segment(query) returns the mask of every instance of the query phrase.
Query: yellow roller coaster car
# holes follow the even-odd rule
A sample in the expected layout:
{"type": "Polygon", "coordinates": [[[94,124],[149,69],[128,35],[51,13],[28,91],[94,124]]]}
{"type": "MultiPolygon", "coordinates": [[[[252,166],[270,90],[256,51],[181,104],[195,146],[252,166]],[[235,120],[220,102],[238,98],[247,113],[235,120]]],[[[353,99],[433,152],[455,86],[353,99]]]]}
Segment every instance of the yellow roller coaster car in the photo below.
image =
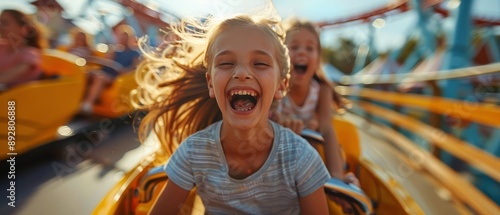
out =
{"type": "Polygon", "coordinates": [[[73,118],[79,109],[81,100],[83,96],[86,82],[86,78],[82,64],[82,59],[74,55],[59,51],[53,50],[44,50],[42,57],[42,69],[46,78],[20,85],[0,94],[0,103],[5,106],[10,101],[15,103],[15,119],[11,130],[9,135],[8,124],[9,119],[7,111],[0,111],[0,139],[7,140],[10,135],[15,143],[12,148],[0,147],[0,155],[2,159],[6,159],[7,153],[15,153],[19,154],[27,151],[49,141],[57,138],[57,131],[60,126],[64,125],[73,118]]]}
{"type": "MultiPolygon", "coordinates": [[[[156,152],[146,157],[140,163],[124,176],[109,192],[95,209],[93,214],[147,214],[154,202],[163,186],[168,182],[168,177],[163,170],[161,166],[155,166],[156,152]]],[[[327,196],[338,195],[350,198],[354,208],[358,214],[372,214],[374,211],[370,198],[362,191],[358,188],[353,187],[335,179],[331,179],[325,186],[325,192],[327,196]]],[[[380,207],[384,210],[391,210],[392,214],[406,214],[405,209],[404,202],[398,200],[398,197],[393,195],[392,192],[385,192],[384,196],[379,196],[379,200],[383,198],[385,204],[380,207]]],[[[186,201],[185,207],[181,210],[180,214],[204,214],[204,208],[200,198],[196,194],[194,189],[186,201]]],[[[341,138],[340,141],[359,141],[357,134],[357,128],[346,121],[341,119],[337,119],[332,122],[336,125],[344,125],[342,131],[344,136],[349,136],[349,138],[341,138]]],[[[347,157],[357,160],[360,152],[359,146],[359,142],[344,142],[347,157]]],[[[374,181],[378,180],[377,175],[369,171],[362,168],[362,176],[361,180],[374,181]]],[[[331,214],[337,214],[342,213],[340,208],[333,202],[332,198],[327,197],[331,214]]],[[[370,186],[377,186],[382,187],[389,184],[382,182],[367,184],[370,186]]],[[[383,188],[374,188],[371,190],[381,190],[385,191],[391,188],[387,186],[383,188]]]]}

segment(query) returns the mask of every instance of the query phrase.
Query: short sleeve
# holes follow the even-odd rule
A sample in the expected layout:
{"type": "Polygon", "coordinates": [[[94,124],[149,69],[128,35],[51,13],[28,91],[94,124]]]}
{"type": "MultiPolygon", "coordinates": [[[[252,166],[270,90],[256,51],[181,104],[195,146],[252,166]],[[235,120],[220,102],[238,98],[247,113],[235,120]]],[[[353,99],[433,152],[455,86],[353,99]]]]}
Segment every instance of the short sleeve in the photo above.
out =
{"type": "Polygon", "coordinates": [[[305,143],[298,155],[296,166],[296,184],[299,197],[303,197],[308,195],[312,193],[325,184],[329,180],[330,176],[326,168],[317,151],[309,144],[305,143]]]}
{"type": "Polygon", "coordinates": [[[180,187],[186,190],[191,190],[194,186],[194,176],[189,159],[189,143],[187,138],[186,142],[182,143],[179,147],[174,153],[164,168],[167,175],[170,180],[180,187]]]}

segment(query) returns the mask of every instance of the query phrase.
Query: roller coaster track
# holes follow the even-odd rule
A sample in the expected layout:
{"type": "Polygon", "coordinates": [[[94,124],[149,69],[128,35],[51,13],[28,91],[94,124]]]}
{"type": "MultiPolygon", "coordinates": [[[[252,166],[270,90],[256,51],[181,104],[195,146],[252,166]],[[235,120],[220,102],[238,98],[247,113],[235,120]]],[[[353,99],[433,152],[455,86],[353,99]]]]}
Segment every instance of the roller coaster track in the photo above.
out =
{"type": "MultiPolygon", "coordinates": [[[[334,26],[348,23],[361,20],[366,22],[371,20],[374,16],[381,16],[385,14],[390,12],[395,13],[401,13],[410,10],[412,6],[410,0],[401,0],[397,1],[391,2],[385,5],[364,13],[350,17],[329,21],[325,21],[317,22],[317,25],[321,28],[326,28],[334,26]]],[[[440,14],[445,17],[449,16],[449,11],[440,6],[443,0],[426,0],[423,4],[424,8],[433,7],[435,12],[440,14]]],[[[481,25],[479,26],[490,25],[500,25],[500,20],[490,19],[482,17],[474,17],[473,21],[475,25],[481,25]]]]}
{"type": "MultiPolygon", "coordinates": [[[[496,20],[482,17],[474,17],[473,22],[474,25],[479,26],[485,26],[500,25],[500,20],[496,20]]],[[[445,17],[447,17],[450,15],[448,10],[445,9],[439,5],[436,5],[436,7],[434,9],[435,12],[440,14],[445,17]]]]}
{"type": "MultiPolygon", "coordinates": [[[[372,17],[381,15],[385,14],[389,12],[405,12],[411,9],[410,0],[403,0],[391,2],[383,6],[362,14],[350,17],[337,20],[329,21],[318,22],[317,24],[320,28],[324,28],[347,23],[361,20],[365,21],[369,21],[372,17]]],[[[429,7],[437,5],[443,1],[441,0],[428,0],[424,2],[424,7],[429,7]]]]}

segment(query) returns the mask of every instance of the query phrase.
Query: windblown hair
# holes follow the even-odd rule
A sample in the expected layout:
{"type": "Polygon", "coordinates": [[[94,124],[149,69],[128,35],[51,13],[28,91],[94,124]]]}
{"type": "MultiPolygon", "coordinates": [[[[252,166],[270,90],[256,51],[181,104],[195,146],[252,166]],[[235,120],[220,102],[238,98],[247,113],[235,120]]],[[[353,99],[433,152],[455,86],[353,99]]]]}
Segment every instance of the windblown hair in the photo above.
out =
{"type": "MultiPolygon", "coordinates": [[[[318,51],[319,56],[321,56],[321,52],[322,48],[320,38],[320,31],[318,27],[311,22],[299,19],[289,19],[284,26],[285,27],[287,38],[286,36],[285,42],[286,44],[290,40],[290,36],[293,32],[301,30],[306,30],[312,33],[317,41],[318,47],[316,47],[318,51]]],[[[320,64],[313,77],[317,81],[322,84],[326,84],[332,88],[333,92],[333,100],[337,105],[337,107],[341,107],[343,102],[342,101],[342,96],[336,92],[335,92],[334,88],[334,84],[330,81],[328,79],[324,71],[321,66],[322,62],[320,60],[320,64]]]]}
{"type": "Polygon", "coordinates": [[[148,57],[139,65],[136,75],[139,86],[132,96],[134,105],[138,108],[150,110],[139,125],[139,137],[143,142],[152,129],[160,139],[162,151],[169,157],[182,141],[190,135],[205,128],[211,124],[222,119],[222,114],[214,98],[210,98],[205,73],[210,72],[213,55],[213,48],[214,42],[224,31],[234,28],[248,27],[263,32],[273,43],[276,48],[277,63],[280,69],[282,79],[289,79],[290,65],[288,54],[288,50],[284,44],[284,37],[278,21],[262,18],[254,18],[244,15],[240,15],[216,23],[216,20],[207,19],[202,21],[184,21],[171,29],[176,36],[177,40],[168,44],[163,50],[149,49],[144,39],[139,40],[141,50],[148,57]]]}
{"type": "Polygon", "coordinates": [[[21,12],[17,10],[7,9],[8,10],[3,10],[2,13],[10,14],[14,19],[17,25],[24,27],[25,27],[26,30],[22,36],[25,40],[25,45],[40,49],[42,49],[44,46],[40,29],[38,28],[34,22],[28,16],[21,12]]]}

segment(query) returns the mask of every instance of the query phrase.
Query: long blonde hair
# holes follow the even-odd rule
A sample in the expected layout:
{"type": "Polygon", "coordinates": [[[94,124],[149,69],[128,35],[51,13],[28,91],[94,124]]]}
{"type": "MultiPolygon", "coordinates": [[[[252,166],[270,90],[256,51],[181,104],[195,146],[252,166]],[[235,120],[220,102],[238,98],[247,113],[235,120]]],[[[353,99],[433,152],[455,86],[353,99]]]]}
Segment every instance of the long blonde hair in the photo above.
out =
{"type": "Polygon", "coordinates": [[[172,32],[176,34],[178,41],[172,42],[163,50],[151,49],[142,44],[141,48],[148,58],[138,67],[137,78],[139,86],[135,92],[133,101],[136,107],[149,110],[149,112],[142,121],[139,128],[139,137],[143,141],[152,129],[160,139],[162,151],[169,157],[182,141],[188,136],[204,128],[213,123],[222,119],[222,114],[215,99],[209,97],[209,93],[205,75],[208,71],[210,61],[212,57],[212,45],[222,32],[235,27],[252,27],[264,33],[273,43],[276,48],[277,63],[280,69],[282,79],[289,79],[290,65],[288,54],[288,50],[284,44],[284,37],[279,22],[261,17],[252,17],[244,15],[238,15],[215,24],[208,20],[203,22],[185,21],[178,26],[172,28],[172,32]],[[171,50],[175,50],[172,54],[171,50]]]}

